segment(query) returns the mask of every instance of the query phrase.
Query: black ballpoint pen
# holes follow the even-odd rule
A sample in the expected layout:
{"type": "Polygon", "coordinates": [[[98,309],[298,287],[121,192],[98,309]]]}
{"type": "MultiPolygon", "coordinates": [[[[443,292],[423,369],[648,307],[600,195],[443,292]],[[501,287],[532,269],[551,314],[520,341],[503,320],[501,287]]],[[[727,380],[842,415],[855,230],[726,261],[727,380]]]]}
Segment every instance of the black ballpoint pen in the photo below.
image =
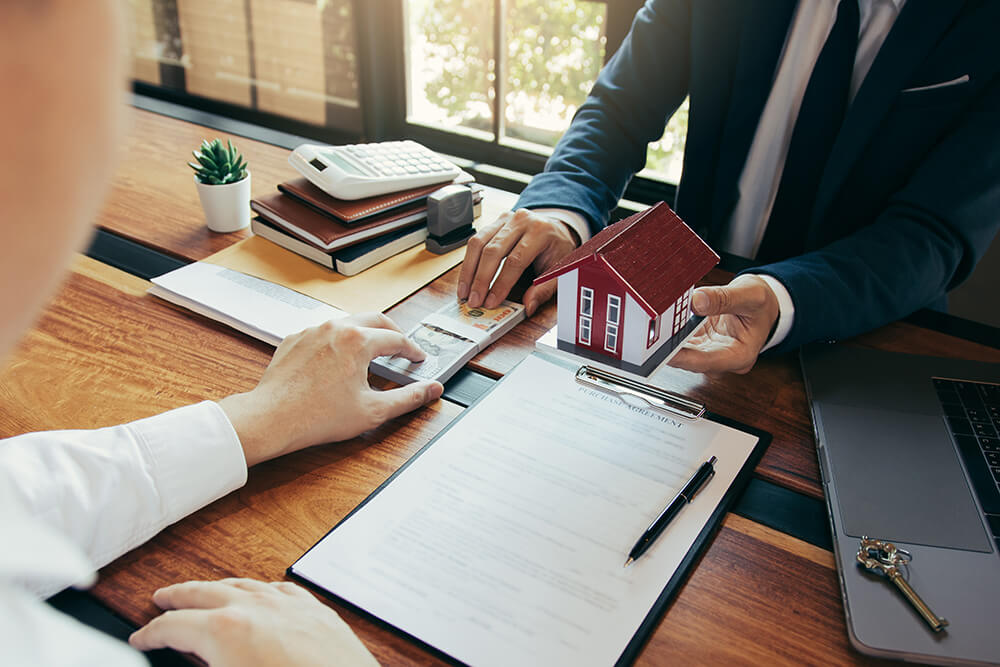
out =
{"type": "Polygon", "coordinates": [[[717,461],[717,456],[712,456],[709,460],[703,463],[683,488],[663,510],[642,534],[628,555],[628,559],[623,567],[627,567],[644,553],[677,515],[683,507],[692,501],[695,496],[715,473],[714,465],[717,461]]]}

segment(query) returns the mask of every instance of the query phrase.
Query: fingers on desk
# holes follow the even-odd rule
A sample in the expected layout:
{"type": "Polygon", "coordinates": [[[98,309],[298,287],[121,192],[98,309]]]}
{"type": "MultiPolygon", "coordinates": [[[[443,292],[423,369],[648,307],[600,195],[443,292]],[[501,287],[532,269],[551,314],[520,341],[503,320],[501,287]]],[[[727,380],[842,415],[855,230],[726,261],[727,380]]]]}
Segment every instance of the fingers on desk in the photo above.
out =
{"type": "Polygon", "coordinates": [[[414,410],[423,405],[439,398],[443,393],[443,385],[438,382],[419,381],[402,387],[380,391],[373,390],[369,406],[371,419],[374,426],[414,410]]]}
{"type": "Polygon", "coordinates": [[[152,620],[145,626],[132,634],[129,638],[129,644],[140,651],[146,651],[169,647],[179,651],[203,655],[208,632],[205,621],[205,611],[194,609],[169,610],[152,620]]]}
{"type": "Polygon", "coordinates": [[[218,581],[192,581],[176,584],[159,589],[153,594],[153,602],[163,610],[192,608],[201,609],[207,609],[220,607],[232,601],[238,590],[250,592],[268,590],[267,584],[255,580],[235,578],[231,578],[218,581]]]}

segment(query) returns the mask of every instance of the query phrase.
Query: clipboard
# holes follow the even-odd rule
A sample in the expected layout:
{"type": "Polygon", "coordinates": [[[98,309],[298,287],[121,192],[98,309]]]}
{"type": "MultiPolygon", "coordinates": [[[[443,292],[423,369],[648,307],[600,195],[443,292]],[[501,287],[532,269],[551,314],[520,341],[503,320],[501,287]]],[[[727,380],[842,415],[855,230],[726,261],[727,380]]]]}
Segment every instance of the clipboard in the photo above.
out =
{"type": "MultiPolygon", "coordinates": [[[[679,395],[670,395],[669,405],[662,407],[668,411],[691,411],[686,415],[674,415],[693,422],[706,421],[733,429],[754,439],[752,448],[705,521],[701,523],[696,535],[665,582],[658,583],[659,592],[639,623],[630,630],[631,636],[613,662],[617,665],[627,665],[633,662],[670,604],[693,567],[709,544],[727,512],[745,487],[771,439],[771,435],[709,411],[684,397],[691,405],[672,403],[679,395]]],[[[433,654],[453,664],[471,664],[423,638],[421,633],[385,618],[331,589],[338,586],[326,586],[300,567],[304,560],[394,484],[400,484],[401,477],[439,442],[462,423],[464,418],[490,399],[516,371],[515,369],[477,400],[394,473],[302,556],[287,569],[287,575],[325,596],[352,609],[396,633],[408,638],[433,654]]],[[[598,382],[610,382],[604,386],[593,386],[592,369],[580,368],[568,361],[536,352],[528,358],[538,358],[567,372],[577,383],[605,393],[615,393],[624,397],[623,402],[638,410],[629,399],[647,393],[641,400],[651,399],[648,406],[655,405],[660,398],[657,391],[649,391],[649,387],[631,386],[617,378],[598,377],[598,382]]],[[[624,562],[626,549],[620,553],[624,562]]]]}

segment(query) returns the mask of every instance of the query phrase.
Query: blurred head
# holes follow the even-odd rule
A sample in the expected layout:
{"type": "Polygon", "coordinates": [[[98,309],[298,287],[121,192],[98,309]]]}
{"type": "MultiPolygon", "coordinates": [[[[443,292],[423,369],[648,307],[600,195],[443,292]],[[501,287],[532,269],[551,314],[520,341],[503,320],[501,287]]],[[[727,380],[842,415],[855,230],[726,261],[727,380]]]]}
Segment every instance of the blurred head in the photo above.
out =
{"type": "Polygon", "coordinates": [[[73,252],[82,249],[106,191],[123,128],[126,73],[124,35],[119,0],[4,0],[0,2],[0,90],[4,90],[4,102],[0,106],[0,313],[0,355],[6,355],[32,322],[60,282],[73,252]]]}

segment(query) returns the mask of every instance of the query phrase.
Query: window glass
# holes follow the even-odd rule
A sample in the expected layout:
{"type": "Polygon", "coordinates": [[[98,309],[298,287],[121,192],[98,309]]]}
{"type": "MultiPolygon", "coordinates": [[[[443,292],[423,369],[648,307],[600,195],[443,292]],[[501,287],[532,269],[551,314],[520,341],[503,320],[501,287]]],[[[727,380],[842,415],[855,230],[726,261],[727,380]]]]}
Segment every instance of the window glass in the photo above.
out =
{"type": "Polygon", "coordinates": [[[593,290],[585,287],[581,287],[581,294],[580,315],[592,316],[593,296],[593,290]]]}
{"type": "Polygon", "coordinates": [[[620,297],[613,295],[608,295],[607,315],[606,316],[608,323],[614,324],[618,324],[620,320],[620,297]]]}
{"type": "Polygon", "coordinates": [[[504,30],[502,103],[503,137],[507,142],[532,150],[549,152],[568,125],[573,115],[585,99],[603,64],[606,43],[605,28],[608,7],[604,3],[580,0],[507,0],[504,30]]]}
{"type": "Polygon", "coordinates": [[[661,138],[650,145],[647,154],[646,166],[639,174],[640,176],[676,184],[680,181],[688,122],[689,100],[686,99],[670,119],[661,138]]]}
{"type": "Polygon", "coordinates": [[[448,128],[493,139],[493,108],[495,92],[494,21],[494,0],[405,0],[406,40],[407,122],[448,128]]]}
{"type": "Polygon", "coordinates": [[[659,334],[659,317],[650,319],[647,340],[647,347],[649,347],[658,340],[659,334]]]}
{"type": "Polygon", "coordinates": [[[591,323],[590,318],[581,316],[579,319],[579,341],[584,344],[589,345],[590,343],[590,335],[591,323]]]}
{"type": "Polygon", "coordinates": [[[616,352],[617,340],[618,326],[608,323],[606,330],[606,334],[605,349],[610,352],[616,352]]]}
{"type": "Polygon", "coordinates": [[[141,81],[156,84],[201,97],[255,109],[318,125],[339,125],[340,108],[358,108],[357,64],[351,0],[318,0],[310,3],[299,0],[130,0],[136,27],[133,48],[134,76],[141,81]]]}
{"type": "MultiPolygon", "coordinates": [[[[534,170],[539,155],[548,155],[588,93],[607,56],[609,30],[615,41],[639,2],[612,3],[605,0],[421,0],[355,5],[355,0],[128,0],[134,12],[133,71],[136,80],[177,94],[193,96],[188,104],[227,114],[221,103],[264,112],[254,122],[303,134],[295,122],[361,135],[363,118],[377,134],[369,140],[398,139],[385,133],[409,123],[439,131],[424,140],[438,150],[516,170],[534,170]],[[404,64],[405,102],[361,110],[359,72],[372,72],[370,99],[398,99],[400,82],[384,73],[395,61],[404,64]],[[358,44],[374,44],[378,61],[362,62],[358,44]],[[483,141],[481,153],[469,138],[483,141]],[[355,16],[355,6],[366,7],[362,16],[355,16]],[[451,145],[449,134],[462,135],[451,145]]],[[[680,178],[688,109],[686,101],[670,122],[662,138],[651,144],[642,177],[675,182],[680,178]]]]}

